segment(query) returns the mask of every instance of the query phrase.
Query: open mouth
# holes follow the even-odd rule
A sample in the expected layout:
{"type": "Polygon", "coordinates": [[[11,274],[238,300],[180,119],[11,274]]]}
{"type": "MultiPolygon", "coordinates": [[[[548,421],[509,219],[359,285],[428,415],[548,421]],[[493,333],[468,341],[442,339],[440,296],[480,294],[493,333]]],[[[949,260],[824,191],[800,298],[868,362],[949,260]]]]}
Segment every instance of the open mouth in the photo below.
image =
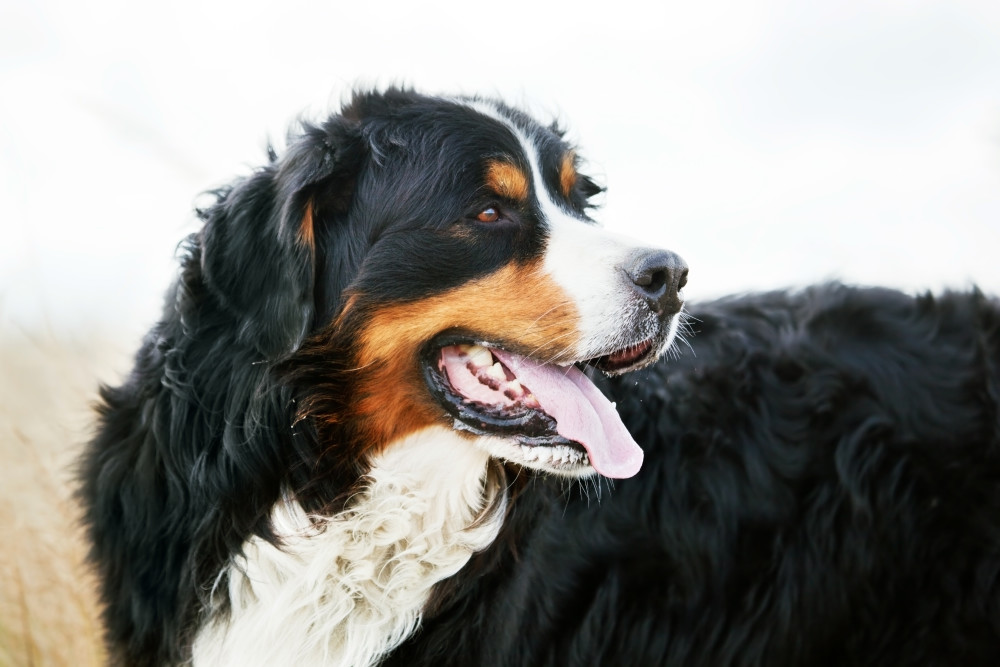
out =
{"type": "Polygon", "coordinates": [[[652,354],[654,349],[653,339],[651,338],[634,345],[597,358],[587,363],[609,374],[620,373],[644,365],[652,354]]]}
{"type": "Polygon", "coordinates": [[[642,460],[642,451],[625,428],[613,404],[608,401],[579,366],[589,365],[608,373],[622,372],[646,364],[656,352],[652,338],[579,364],[563,366],[544,363],[488,344],[445,338],[435,341],[424,354],[425,377],[434,396],[455,420],[455,427],[481,435],[499,436],[511,439],[519,445],[518,458],[547,467],[591,468],[608,477],[630,477],[637,472],[642,460]]]}

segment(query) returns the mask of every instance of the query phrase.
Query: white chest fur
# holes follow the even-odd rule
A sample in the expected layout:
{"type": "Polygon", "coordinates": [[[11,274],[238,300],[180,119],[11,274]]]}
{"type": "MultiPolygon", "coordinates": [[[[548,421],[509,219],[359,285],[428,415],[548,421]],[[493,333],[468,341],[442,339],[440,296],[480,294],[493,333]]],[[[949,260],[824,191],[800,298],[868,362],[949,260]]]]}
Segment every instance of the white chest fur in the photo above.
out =
{"type": "Polygon", "coordinates": [[[475,552],[484,549],[496,538],[504,512],[476,522],[486,503],[500,491],[487,483],[488,455],[450,429],[432,427],[395,444],[375,461],[368,483],[342,514],[312,522],[295,501],[283,501],[273,508],[273,521],[284,542],[280,549],[256,537],[244,544],[244,553],[229,569],[228,595],[232,611],[204,627],[196,637],[192,658],[195,666],[250,665],[336,665],[367,666],[375,663],[416,629],[433,585],[457,572],[475,552]]]}

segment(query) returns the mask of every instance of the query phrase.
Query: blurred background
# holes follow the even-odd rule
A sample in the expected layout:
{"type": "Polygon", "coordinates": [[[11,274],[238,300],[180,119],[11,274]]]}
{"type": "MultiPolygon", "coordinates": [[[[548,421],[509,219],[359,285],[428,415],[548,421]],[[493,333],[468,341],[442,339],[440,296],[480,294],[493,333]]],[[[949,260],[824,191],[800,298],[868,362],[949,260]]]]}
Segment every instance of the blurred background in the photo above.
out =
{"type": "Polygon", "coordinates": [[[691,266],[689,300],[833,279],[917,290],[970,287],[1000,294],[1000,3],[995,0],[697,0],[442,2],[431,0],[284,2],[177,0],[164,4],[127,0],[1,0],[0,19],[0,545],[0,619],[22,618],[0,627],[0,664],[102,664],[93,607],[66,479],[78,444],[87,438],[97,378],[114,381],[158,313],[162,294],[175,272],[175,247],[195,226],[192,212],[200,194],[260,165],[269,139],[281,147],[289,123],[333,112],[354,86],[406,84],[431,93],[496,94],[567,125],[597,178],[609,187],[600,216],[605,225],[680,252],[691,266]]]}
{"type": "Polygon", "coordinates": [[[0,20],[0,324],[72,334],[96,330],[134,341],[156,318],[162,293],[174,273],[176,244],[195,227],[192,211],[199,194],[261,164],[268,139],[282,145],[287,126],[298,117],[318,118],[337,108],[353,87],[403,83],[431,93],[492,93],[564,121],[596,176],[610,188],[599,216],[606,225],[678,251],[692,267],[689,299],[832,279],[920,290],[971,285],[1000,293],[1000,5],[992,0],[728,1],[502,2],[211,2],[184,0],[158,5],[120,0],[3,0],[0,20]]]}

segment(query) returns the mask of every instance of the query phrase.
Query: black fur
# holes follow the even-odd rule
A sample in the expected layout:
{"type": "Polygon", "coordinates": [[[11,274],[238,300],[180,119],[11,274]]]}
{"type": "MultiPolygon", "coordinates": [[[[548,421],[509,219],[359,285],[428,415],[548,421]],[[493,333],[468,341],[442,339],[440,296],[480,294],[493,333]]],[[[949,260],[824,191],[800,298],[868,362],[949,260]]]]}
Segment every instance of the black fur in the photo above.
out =
{"type": "MultiPolygon", "coordinates": [[[[398,665],[661,664],[943,664],[958,654],[968,663],[994,664],[1000,639],[1000,507],[998,447],[1000,309],[980,294],[914,299],[892,292],[832,286],[794,295],[776,294],[721,302],[698,309],[693,353],[607,384],[647,456],[639,476],[615,485],[556,482],[523,471],[500,540],[437,590],[422,629],[387,660],[398,665]]],[[[252,534],[273,538],[268,513],[285,488],[311,512],[338,510],[365,472],[362,436],[350,420],[358,373],[352,373],[351,322],[363,319],[370,305],[423,298],[540,253],[546,236],[532,203],[501,202],[481,189],[483,158],[523,159],[519,145],[502,125],[448,101],[392,90],[358,96],[340,113],[292,138],[287,154],[217,194],[217,202],[201,213],[205,227],[187,242],[180,278],[167,296],[162,319],[147,337],[125,384],[103,390],[99,430],[81,462],[81,498],[101,587],[112,662],[133,666],[183,663],[225,566],[252,534]],[[503,207],[503,222],[476,227],[476,213],[496,204],[503,207]],[[359,299],[335,336],[326,329],[351,299],[359,299]]],[[[555,157],[569,150],[558,131],[507,111],[542,146],[547,178],[556,178],[555,157]]],[[[562,205],[585,222],[587,199],[599,189],[583,175],[562,205]]]]}
{"type": "MultiPolygon", "coordinates": [[[[168,293],[161,320],[147,336],[124,385],[102,389],[98,433],[81,460],[81,494],[93,561],[99,576],[112,661],[130,665],[174,664],[188,659],[190,644],[215,591],[227,585],[219,574],[252,534],[272,539],[269,512],[284,488],[310,512],[336,513],[366,472],[361,454],[368,446],[349,415],[355,393],[350,322],[331,335],[325,329],[352,295],[361,297],[351,316],[362,319],[369,305],[424,298],[541,253],[545,236],[532,203],[502,202],[482,187],[485,159],[525,160],[518,140],[504,125],[461,104],[395,89],[379,93],[360,93],[339,113],[290,137],[288,151],[248,177],[215,192],[216,203],[199,213],[205,226],[187,241],[179,280],[168,293]],[[489,205],[502,209],[503,219],[491,225],[476,225],[475,215],[489,205]],[[302,405],[324,414],[331,420],[302,419],[302,405]]],[[[569,149],[555,129],[546,129],[519,115],[517,121],[561,153],[569,149]]],[[[588,198],[598,188],[582,177],[567,204],[582,221],[588,198]]]]}
{"type": "Polygon", "coordinates": [[[498,545],[451,581],[444,607],[386,663],[390,665],[872,665],[1000,665],[1000,304],[977,293],[914,298],[892,291],[830,285],[792,294],[772,293],[692,307],[697,334],[682,357],[616,380],[608,388],[646,456],[641,473],[600,492],[534,482],[520,495],[498,545]]]}
{"type": "Polygon", "coordinates": [[[251,533],[270,535],[266,509],[277,500],[281,481],[310,455],[293,439],[291,391],[274,384],[268,362],[293,350],[313,324],[313,266],[310,250],[296,241],[297,223],[313,190],[336,191],[341,155],[325,148],[327,139],[343,133],[339,118],[322,127],[306,128],[307,139],[293,146],[284,161],[272,163],[246,179],[217,192],[217,203],[200,214],[205,227],[188,241],[180,279],[168,293],[161,321],[147,336],[124,386],[102,389],[101,425],[81,464],[81,496],[106,610],[105,623],[114,663],[141,665],[179,662],[198,622],[198,609],[206,602],[218,572],[251,533]]]}

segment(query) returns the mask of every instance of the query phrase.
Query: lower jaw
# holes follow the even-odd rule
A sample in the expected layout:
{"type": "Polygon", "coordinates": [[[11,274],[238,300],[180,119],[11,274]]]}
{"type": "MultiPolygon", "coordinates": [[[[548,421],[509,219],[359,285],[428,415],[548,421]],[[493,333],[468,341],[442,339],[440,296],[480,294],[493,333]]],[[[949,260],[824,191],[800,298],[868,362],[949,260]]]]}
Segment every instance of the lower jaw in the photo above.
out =
{"type": "Polygon", "coordinates": [[[574,445],[525,445],[507,439],[494,436],[479,436],[476,440],[476,445],[487,452],[492,457],[525,468],[569,478],[580,478],[596,474],[585,451],[574,445]]]}

